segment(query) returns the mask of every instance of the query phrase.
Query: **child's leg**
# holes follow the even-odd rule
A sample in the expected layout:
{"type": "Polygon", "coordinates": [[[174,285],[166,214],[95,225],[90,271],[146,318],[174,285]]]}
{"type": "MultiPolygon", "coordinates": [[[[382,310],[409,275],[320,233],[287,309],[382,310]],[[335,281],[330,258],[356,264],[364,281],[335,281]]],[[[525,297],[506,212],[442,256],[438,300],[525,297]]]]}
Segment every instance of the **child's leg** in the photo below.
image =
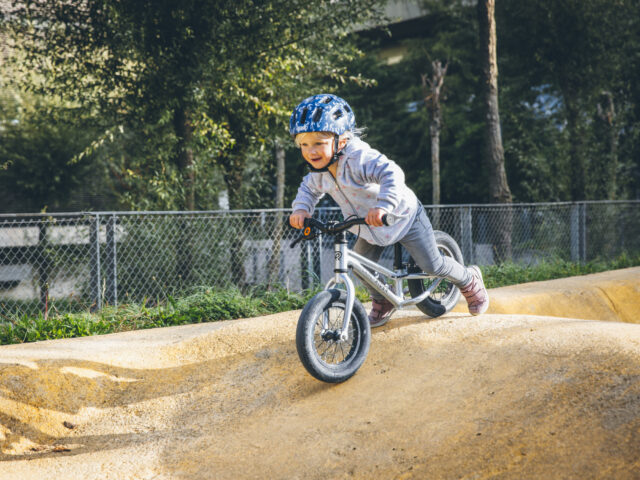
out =
{"type": "Polygon", "coordinates": [[[415,220],[410,230],[400,242],[410,254],[418,266],[426,273],[444,277],[460,288],[468,286],[472,280],[472,275],[466,267],[450,257],[444,256],[438,250],[432,226],[422,206],[420,206],[415,220]]]}
{"type": "MultiPolygon", "coordinates": [[[[366,258],[376,262],[378,261],[384,249],[384,247],[379,246],[371,244],[362,238],[358,238],[358,239],[353,249],[354,252],[363,256],[366,258]]],[[[383,296],[363,282],[365,287],[369,293],[372,299],[379,301],[385,300],[383,296]]]]}

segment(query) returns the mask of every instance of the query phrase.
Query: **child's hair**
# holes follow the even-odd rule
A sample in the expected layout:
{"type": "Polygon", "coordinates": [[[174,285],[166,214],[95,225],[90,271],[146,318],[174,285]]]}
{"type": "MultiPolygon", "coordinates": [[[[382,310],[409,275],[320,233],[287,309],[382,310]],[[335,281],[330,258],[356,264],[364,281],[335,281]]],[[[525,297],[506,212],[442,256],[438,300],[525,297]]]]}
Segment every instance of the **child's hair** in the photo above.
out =
{"type": "MultiPolygon", "coordinates": [[[[315,134],[323,138],[333,138],[334,133],[330,132],[302,132],[295,136],[294,142],[297,147],[300,147],[300,143],[302,139],[311,134],[315,134]]],[[[360,138],[364,133],[364,128],[356,128],[353,130],[347,131],[340,136],[340,140],[345,139],[348,141],[354,138],[360,138]]]]}

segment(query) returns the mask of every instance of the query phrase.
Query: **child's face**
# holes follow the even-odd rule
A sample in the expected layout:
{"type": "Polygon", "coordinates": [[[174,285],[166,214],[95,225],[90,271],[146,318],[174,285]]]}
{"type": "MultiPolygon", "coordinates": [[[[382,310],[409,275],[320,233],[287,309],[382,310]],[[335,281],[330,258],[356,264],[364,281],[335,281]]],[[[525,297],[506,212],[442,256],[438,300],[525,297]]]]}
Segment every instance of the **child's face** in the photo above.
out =
{"type": "MultiPolygon", "coordinates": [[[[315,168],[320,169],[326,167],[329,163],[333,155],[333,148],[334,142],[333,137],[326,137],[316,132],[312,132],[302,136],[299,141],[301,151],[303,158],[315,168]]],[[[339,149],[343,148],[347,140],[340,139],[339,144],[339,149]]]]}

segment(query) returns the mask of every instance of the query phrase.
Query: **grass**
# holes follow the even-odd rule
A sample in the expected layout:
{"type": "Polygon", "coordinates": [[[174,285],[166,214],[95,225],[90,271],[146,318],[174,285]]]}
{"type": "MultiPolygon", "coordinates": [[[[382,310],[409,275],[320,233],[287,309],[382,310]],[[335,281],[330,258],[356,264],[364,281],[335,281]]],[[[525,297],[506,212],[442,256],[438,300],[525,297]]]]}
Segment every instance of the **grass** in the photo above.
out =
{"type": "Polygon", "coordinates": [[[24,316],[0,324],[0,344],[18,343],[52,339],[112,333],[125,331],[250,317],[301,308],[315,292],[290,293],[283,289],[256,291],[246,295],[236,289],[221,291],[202,289],[180,299],[169,298],[166,304],[155,307],[147,307],[143,304],[128,304],[117,307],[107,307],[96,313],[70,313],[60,314],[46,318],[41,314],[35,317],[24,316]]]}
{"type": "Polygon", "coordinates": [[[563,260],[543,261],[535,265],[523,265],[511,263],[504,263],[500,265],[481,266],[486,288],[494,288],[511,285],[532,282],[549,280],[596,273],[612,270],[627,268],[640,265],[640,254],[633,256],[624,254],[614,260],[610,261],[595,260],[587,263],[579,263],[563,260]]]}
{"type": "MultiPolygon", "coordinates": [[[[128,304],[117,307],[107,307],[96,313],[85,312],[58,314],[46,318],[41,314],[34,317],[25,316],[15,319],[4,317],[6,321],[0,323],[0,345],[103,334],[151,328],[189,324],[250,317],[299,309],[318,291],[318,288],[297,293],[282,288],[276,289],[257,288],[247,294],[235,289],[220,291],[202,288],[182,298],[169,298],[166,304],[154,307],[147,307],[142,304],[128,304]]],[[[507,263],[497,266],[482,266],[485,283],[488,288],[588,274],[640,265],[640,255],[634,256],[624,255],[613,261],[597,261],[581,264],[559,260],[542,262],[533,266],[529,266],[507,263]]],[[[367,301],[367,292],[359,286],[357,294],[361,301],[367,301]]]]}
{"type": "MultiPolygon", "coordinates": [[[[301,292],[290,292],[283,288],[275,289],[257,288],[246,294],[237,289],[230,289],[222,291],[200,288],[190,295],[177,299],[170,297],[165,305],[147,307],[143,304],[127,304],[116,307],[106,307],[96,313],[85,312],[57,314],[46,318],[41,314],[37,316],[25,316],[15,319],[4,317],[5,321],[0,323],[0,345],[113,333],[134,330],[252,317],[292,310],[301,309],[319,289],[308,290],[301,292]]],[[[366,300],[366,292],[359,288],[357,294],[362,301],[366,300]]]]}

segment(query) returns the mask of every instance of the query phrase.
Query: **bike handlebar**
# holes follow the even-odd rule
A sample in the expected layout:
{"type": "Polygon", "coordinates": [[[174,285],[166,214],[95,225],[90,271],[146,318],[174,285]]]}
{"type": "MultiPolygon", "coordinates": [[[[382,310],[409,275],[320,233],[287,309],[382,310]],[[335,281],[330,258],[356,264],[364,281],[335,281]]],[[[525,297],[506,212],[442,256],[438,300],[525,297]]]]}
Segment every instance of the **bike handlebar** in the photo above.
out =
{"type": "Polygon", "coordinates": [[[332,222],[324,223],[314,218],[304,218],[304,231],[308,228],[317,228],[321,233],[336,234],[349,228],[356,225],[362,225],[366,223],[364,218],[358,218],[353,218],[337,223],[332,222]]]}
{"type": "MultiPolygon", "coordinates": [[[[310,240],[316,237],[315,233],[312,229],[318,229],[321,233],[332,234],[337,234],[354,226],[367,224],[364,217],[358,217],[350,218],[342,222],[331,222],[325,223],[313,218],[309,217],[304,219],[302,235],[291,244],[292,249],[300,240],[310,240]]],[[[388,226],[393,224],[394,217],[384,214],[382,218],[382,221],[384,225],[388,226]]]]}
{"type": "MultiPolygon", "coordinates": [[[[304,228],[313,227],[324,233],[335,234],[357,225],[362,225],[366,224],[365,218],[359,217],[355,217],[346,220],[342,222],[336,223],[331,222],[325,223],[313,218],[304,218],[304,228]]],[[[393,225],[391,224],[389,214],[384,214],[382,217],[382,221],[385,226],[393,225]]]]}

